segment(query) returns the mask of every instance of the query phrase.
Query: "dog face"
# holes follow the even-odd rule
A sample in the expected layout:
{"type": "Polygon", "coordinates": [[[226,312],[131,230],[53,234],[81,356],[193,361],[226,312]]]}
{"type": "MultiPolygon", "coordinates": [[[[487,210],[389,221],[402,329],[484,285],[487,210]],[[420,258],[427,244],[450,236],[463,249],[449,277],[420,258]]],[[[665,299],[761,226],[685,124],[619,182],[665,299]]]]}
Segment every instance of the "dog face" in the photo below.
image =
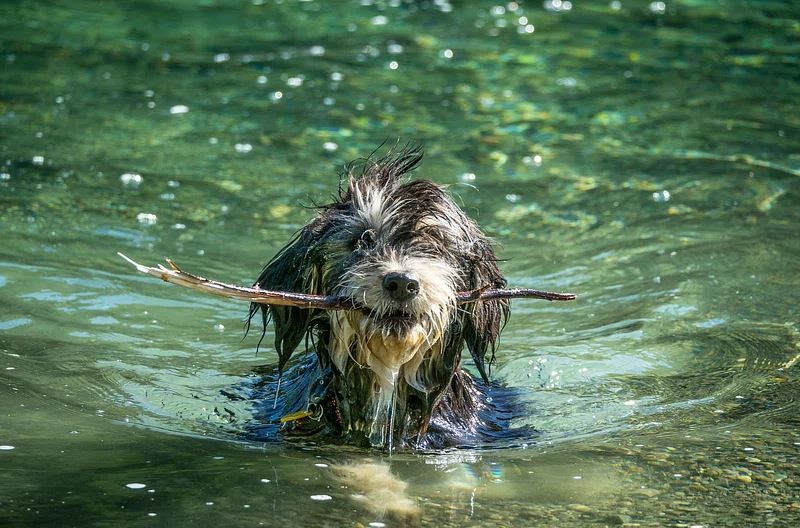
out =
{"type": "Polygon", "coordinates": [[[413,148],[348,166],[346,185],[334,202],[320,208],[320,213],[267,265],[256,283],[264,289],[343,296],[351,299],[362,309],[341,311],[306,310],[265,305],[251,306],[251,317],[261,309],[265,324],[270,316],[274,322],[281,369],[304,337],[311,337],[321,364],[333,369],[346,430],[365,432],[373,444],[381,444],[395,431],[386,431],[393,417],[398,438],[423,432],[441,394],[449,388],[466,343],[481,375],[486,379],[486,352],[491,349],[493,359],[495,342],[508,312],[508,302],[499,300],[456,306],[456,292],[483,287],[501,287],[505,285],[489,241],[442,188],[426,180],[404,181],[404,175],[415,168],[422,156],[420,148],[413,148]]]}

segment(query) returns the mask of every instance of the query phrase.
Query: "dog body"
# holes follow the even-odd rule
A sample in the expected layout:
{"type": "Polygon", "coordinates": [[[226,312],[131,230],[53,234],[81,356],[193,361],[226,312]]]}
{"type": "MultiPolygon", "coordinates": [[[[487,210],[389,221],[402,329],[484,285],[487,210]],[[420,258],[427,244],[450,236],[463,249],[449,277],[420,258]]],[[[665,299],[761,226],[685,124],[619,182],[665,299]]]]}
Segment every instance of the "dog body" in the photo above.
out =
{"type": "Polygon", "coordinates": [[[508,300],[497,299],[457,305],[456,293],[485,287],[500,288],[506,286],[489,240],[441,188],[428,180],[406,180],[405,176],[419,164],[423,153],[419,147],[402,149],[377,160],[366,159],[348,166],[345,180],[336,200],[320,208],[318,216],[306,226],[266,265],[256,282],[258,288],[347,297],[359,308],[351,310],[322,310],[260,304],[251,304],[250,319],[261,313],[264,326],[272,319],[281,375],[291,355],[302,344],[314,356],[283,382],[283,414],[306,410],[313,419],[289,420],[285,428],[299,432],[324,432],[345,442],[374,446],[427,445],[435,430],[451,429],[465,435],[485,425],[481,417],[485,405],[475,381],[461,367],[462,350],[468,348],[483,382],[488,384],[487,367],[493,361],[496,341],[509,312],[508,300]]]}

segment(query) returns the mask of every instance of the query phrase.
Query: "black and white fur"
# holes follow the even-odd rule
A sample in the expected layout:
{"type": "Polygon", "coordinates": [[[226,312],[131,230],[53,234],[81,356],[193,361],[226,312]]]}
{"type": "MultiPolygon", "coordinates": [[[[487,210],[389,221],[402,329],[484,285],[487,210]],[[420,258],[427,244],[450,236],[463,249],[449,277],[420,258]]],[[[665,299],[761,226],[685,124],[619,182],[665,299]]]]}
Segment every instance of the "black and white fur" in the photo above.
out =
{"type": "Polygon", "coordinates": [[[507,299],[456,305],[456,293],[483,287],[502,288],[507,284],[499,269],[491,243],[472,220],[467,217],[443,188],[427,180],[407,180],[407,175],[416,168],[423,155],[421,147],[407,147],[377,159],[366,159],[348,165],[338,196],[332,203],[319,207],[319,215],[304,227],[265,267],[255,283],[263,289],[348,297],[365,309],[337,311],[251,304],[250,320],[260,312],[265,326],[271,319],[275,329],[275,347],[279,357],[279,370],[284,377],[283,414],[306,408],[315,412],[311,418],[288,422],[283,428],[306,434],[322,434],[353,444],[380,446],[426,446],[452,431],[460,438],[486,425],[482,419],[486,406],[477,382],[461,368],[462,350],[468,349],[483,381],[488,386],[487,366],[493,362],[497,339],[510,310],[507,299]],[[292,378],[285,370],[288,360],[299,346],[315,357],[304,361],[292,378]]]}

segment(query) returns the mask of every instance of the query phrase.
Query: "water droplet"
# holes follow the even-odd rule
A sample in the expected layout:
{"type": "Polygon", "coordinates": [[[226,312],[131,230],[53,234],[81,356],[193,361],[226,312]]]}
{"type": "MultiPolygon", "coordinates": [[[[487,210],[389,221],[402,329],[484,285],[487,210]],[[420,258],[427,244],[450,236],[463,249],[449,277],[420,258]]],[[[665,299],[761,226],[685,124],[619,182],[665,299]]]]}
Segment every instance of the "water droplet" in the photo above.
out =
{"type": "Polygon", "coordinates": [[[152,225],[157,223],[157,215],[150,213],[139,213],[137,216],[137,220],[140,224],[145,225],[152,225]]]}
{"type": "Polygon", "coordinates": [[[476,174],[472,173],[463,173],[459,176],[459,180],[462,182],[472,182],[476,180],[476,174]]]}
{"type": "Polygon", "coordinates": [[[318,495],[314,495],[310,496],[311,499],[317,501],[325,501],[332,500],[332,498],[330,495],[320,494],[318,495]]]}
{"type": "Polygon", "coordinates": [[[142,183],[143,179],[141,175],[137,173],[125,173],[120,176],[120,180],[123,185],[130,186],[134,186],[132,187],[138,186],[142,183]]]}
{"type": "Polygon", "coordinates": [[[671,196],[670,192],[667,190],[663,190],[659,192],[654,192],[652,195],[653,200],[660,203],[667,202],[670,200],[671,196]]]}

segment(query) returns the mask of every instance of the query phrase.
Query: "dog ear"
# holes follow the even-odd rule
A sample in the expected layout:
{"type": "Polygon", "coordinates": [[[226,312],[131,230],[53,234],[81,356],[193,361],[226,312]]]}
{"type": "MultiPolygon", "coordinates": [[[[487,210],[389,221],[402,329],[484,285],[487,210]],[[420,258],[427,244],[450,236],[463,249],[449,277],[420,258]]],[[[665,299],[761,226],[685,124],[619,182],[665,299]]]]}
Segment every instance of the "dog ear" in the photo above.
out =
{"type": "MultiPolygon", "coordinates": [[[[255,283],[259,288],[278,291],[317,294],[319,288],[318,271],[313,262],[313,224],[304,228],[266,265],[255,283]]],[[[307,334],[319,310],[251,303],[246,329],[248,329],[253,318],[260,312],[263,324],[260,344],[264,337],[268,322],[272,320],[275,331],[275,348],[279,357],[278,371],[282,372],[291,355],[307,334]]]]}
{"type": "MultiPolygon", "coordinates": [[[[484,382],[489,383],[487,366],[491,367],[495,359],[496,343],[500,333],[508,318],[509,312],[509,302],[503,298],[498,300],[480,301],[468,305],[464,318],[462,334],[475,364],[484,382]],[[486,358],[488,351],[492,351],[487,364],[486,358]]],[[[470,266],[470,289],[486,287],[501,288],[506,287],[506,281],[498,267],[495,255],[488,241],[482,240],[477,245],[474,259],[470,266]]]]}

